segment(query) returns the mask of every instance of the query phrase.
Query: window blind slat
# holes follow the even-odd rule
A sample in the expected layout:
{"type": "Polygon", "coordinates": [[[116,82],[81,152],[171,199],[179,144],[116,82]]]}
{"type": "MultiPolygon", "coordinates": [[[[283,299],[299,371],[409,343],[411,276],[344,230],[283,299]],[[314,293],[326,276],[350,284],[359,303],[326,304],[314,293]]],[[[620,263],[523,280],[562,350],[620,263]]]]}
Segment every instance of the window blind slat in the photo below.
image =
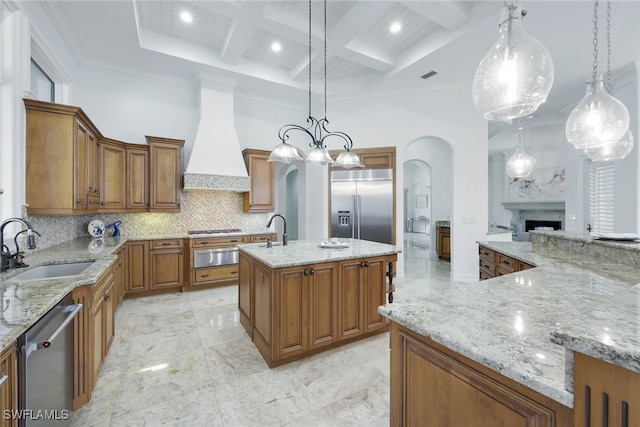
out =
{"type": "Polygon", "coordinates": [[[589,199],[588,203],[589,211],[589,222],[594,232],[613,232],[614,228],[614,184],[615,172],[613,163],[589,163],[589,199]]]}

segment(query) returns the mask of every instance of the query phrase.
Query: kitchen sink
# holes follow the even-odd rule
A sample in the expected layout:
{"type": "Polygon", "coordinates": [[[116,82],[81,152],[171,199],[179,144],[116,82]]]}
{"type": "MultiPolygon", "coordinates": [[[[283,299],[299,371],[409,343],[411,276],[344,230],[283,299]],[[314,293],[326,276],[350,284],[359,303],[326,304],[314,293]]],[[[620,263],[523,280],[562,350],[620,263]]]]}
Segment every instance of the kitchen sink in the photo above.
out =
{"type": "Polygon", "coordinates": [[[18,282],[42,280],[58,278],[71,277],[78,275],[94,264],[93,260],[88,262],[79,262],[59,264],[54,264],[38,266],[24,272],[16,275],[6,280],[5,283],[14,282],[18,282]]]}

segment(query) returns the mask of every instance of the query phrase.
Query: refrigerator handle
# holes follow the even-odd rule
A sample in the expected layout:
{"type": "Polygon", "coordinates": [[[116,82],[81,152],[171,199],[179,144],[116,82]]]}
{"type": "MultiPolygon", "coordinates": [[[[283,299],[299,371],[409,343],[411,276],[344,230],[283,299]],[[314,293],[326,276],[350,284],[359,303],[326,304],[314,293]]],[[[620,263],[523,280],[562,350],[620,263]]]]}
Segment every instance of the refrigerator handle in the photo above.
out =
{"type": "Polygon", "coordinates": [[[358,228],[357,233],[357,238],[360,239],[361,237],[361,215],[362,217],[361,208],[361,197],[362,196],[358,195],[356,196],[358,205],[357,208],[357,212],[358,220],[357,224],[358,228]]]}
{"type": "Polygon", "coordinates": [[[358,218],[359,220],[357,209],[356,195],[352,195],[353,208],[352,213],[352,222],[351,224],[352,234],[351,238],[355,238],[355,232],[357,224],[358,218]]]}

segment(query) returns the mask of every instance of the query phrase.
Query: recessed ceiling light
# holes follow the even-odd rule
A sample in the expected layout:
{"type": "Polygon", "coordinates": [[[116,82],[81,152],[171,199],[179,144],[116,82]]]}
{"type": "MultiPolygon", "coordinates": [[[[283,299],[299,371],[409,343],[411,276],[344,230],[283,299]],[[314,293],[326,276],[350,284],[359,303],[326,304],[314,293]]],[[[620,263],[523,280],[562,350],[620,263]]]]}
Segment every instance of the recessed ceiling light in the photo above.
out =
{"type": "Polygon", "coordinates": [[[182,11],[180,14],[180,18],[181,18],[183,22],[190,23],[193,21],[193,17],[191,13],[187,11],[182,11]]]}
{"type": "Polygon", "coordinates": [[[275,41],[271,44],[271,47],[272,51],[276,52],[280,52],[282,48],[281,44],[279,42],[275,41]]]}
{"type": "Polygon", "coordinates": [[[391,24],[389,29],[391,33],[397,33],[402,29],[402,25],[398,22],[396,21],[392,23],[391,24]]]}

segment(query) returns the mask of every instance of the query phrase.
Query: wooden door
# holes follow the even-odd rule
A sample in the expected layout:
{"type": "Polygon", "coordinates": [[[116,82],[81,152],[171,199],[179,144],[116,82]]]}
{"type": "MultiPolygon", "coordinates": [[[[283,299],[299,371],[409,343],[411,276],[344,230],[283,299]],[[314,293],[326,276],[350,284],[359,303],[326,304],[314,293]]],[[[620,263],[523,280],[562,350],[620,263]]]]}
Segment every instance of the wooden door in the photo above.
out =
{"type": "Polygon", "coordinates": [[[360,278],[362,266],[361,265],[361,260],[350,260],[339,263],[338,300],[338,338],[346,338],[358,335],[363,332],[363,318],[361,308],[361,291],[360,278]]]}
{"type": "Polygon", "coordinates": [[[275,177],[274,172],[275,170],[273,162],[268,162],[269,152],[260,150],[244,150],[243,154],[248,173],[251,179],[251,188],[250,192],[244,194],[243,210],[246,212],[273,212],[275,209],[275,177]]]}
{"type": "Polygon", "coordinates": [[[10,427],[17,426],[17,418],[6,416],[12,412],[18,410],[17,391],[18,380],[17,375],[17,364],[16,351],[14,346],[8,346],[0,356],[0,415],[0,427],[10,427]]]}
{"type": "Polygon", "coordinates": [[[309,301],[309,317],[308,321],[310,328],[310,348],[320,347],[331,344],[337,340],[337,264],[321,264],[321,265],[311,266],[308,271],[309,301]]]}
{"type": "Polygon", "coordinates": [[[76,119],[75,121],[74,156],[74,196],[75,204],[74,209],[87,209],[88,205],[87,201],[88,187],[88,175],[87,150],[89,135],[89,130],[83,123],[76,119]]]}
{"type": "Polygon", "coordinates": [[[175,212],[180,212],[181,176],[181,151],[184,141],[152,137],[146,137],[150,145],[150,211],[175,212]]]}
{"type": "Polygon", "coordinates": [[[126,176],[125,172],[126,152],[124,146],[114,144],[107,142],[103,142],[100,149],[101,165],[101,182],[100,195],[101,199],[100,208],[104,210],[115,211],[123,211],[126,206],[126,176]]]}
{"type": "Polygon", "coordinates": [[[133,148],[127,147],[127,168],[126,172],[127,180],[127,192],[126,190],[127,209],[138,210],[149,210],[149,150],[147,147],[143,148],[133,148]]]}
{"type": "Polygon", "coordinates": [[[366,332],[386,326],[386,318],[378,313],[378,307],[385,304],[386,290],[386,264],[383,259],[364,260],[363,268],[362,283],[363,287],[364,317],[364,331],[366,332]]]}
{"type": "Polygon", "coordinates": [[[151,251],[150,266],[150,272],[151,280],[150,289],[156,289],[170,287],[182,286],[184,270],[183,269],[183,249],[158,249],[151,251]]]}
{"type": "Polygon", "coordinates": [[[150,289],[149,270],[149,241],[131,241],[126,243],[126,279],[125,288],[126,292],[144,291],[150,289]]]}
{"type": "Polygon", "coordinates": [[[307,328],[308,309],[307,307],[308,301],[306,281],[309,270],[309,266],[288,268],[277,270],[277,283],[275,293],[275,337],[277,341],[274,344],[274,359],[278,360],[299,354],[308,349],[307,328]]]}

